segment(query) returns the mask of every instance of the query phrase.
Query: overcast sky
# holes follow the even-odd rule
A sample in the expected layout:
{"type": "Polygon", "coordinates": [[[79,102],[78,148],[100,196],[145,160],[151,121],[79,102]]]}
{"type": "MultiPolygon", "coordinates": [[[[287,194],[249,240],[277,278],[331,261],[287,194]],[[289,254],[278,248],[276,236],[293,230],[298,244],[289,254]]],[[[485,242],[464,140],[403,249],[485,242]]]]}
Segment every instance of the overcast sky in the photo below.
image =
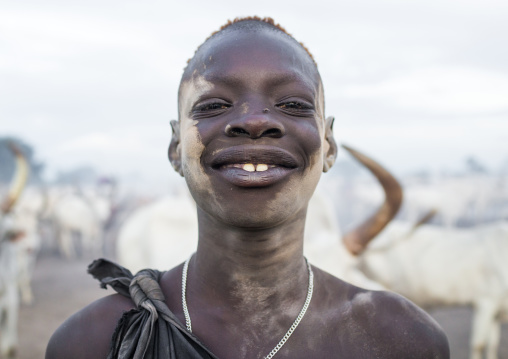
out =
{"type": "Polygon", "coordinates": [[[166,150],[170,135],[169,120],[177,117],[176,93],[183,67],[196,48],[206,37],[229,19],[248,15],[271,16],[311,50],[316,60],[324,82],[327,114],[336,116],[335,133],[339,140],[370,154],[400,174],[422,169],[462,168],[465,157],[474,156],[496,171],[508,160],[508,2],[504,0],[442,0],[268,1],[243,2],[239,1],[126,1],[101,0],[75,1],[29,1],[3,1],[0,8],[0,135],[17,135],[35,147],[39,159],[46,162],[49,174],[65,168],[89,164],[109,174],[165,179],[171,176],[166,150]]]}

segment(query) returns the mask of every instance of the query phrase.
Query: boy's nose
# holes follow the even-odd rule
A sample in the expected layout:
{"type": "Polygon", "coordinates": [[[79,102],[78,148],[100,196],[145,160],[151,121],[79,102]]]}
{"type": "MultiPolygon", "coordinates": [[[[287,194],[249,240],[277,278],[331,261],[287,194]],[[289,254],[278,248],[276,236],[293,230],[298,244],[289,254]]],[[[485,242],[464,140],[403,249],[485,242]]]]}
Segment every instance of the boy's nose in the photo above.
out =
{"type": "Polygon", "coordinates": [[[285,129],[281,122],[275,119],[266,110],[261,114],[248,114],[232,121],[226,125],[225,134],[230,137],[237,137],[242,136],[254,139],[264,137],[281,138],[285,133],[285,129]]]}

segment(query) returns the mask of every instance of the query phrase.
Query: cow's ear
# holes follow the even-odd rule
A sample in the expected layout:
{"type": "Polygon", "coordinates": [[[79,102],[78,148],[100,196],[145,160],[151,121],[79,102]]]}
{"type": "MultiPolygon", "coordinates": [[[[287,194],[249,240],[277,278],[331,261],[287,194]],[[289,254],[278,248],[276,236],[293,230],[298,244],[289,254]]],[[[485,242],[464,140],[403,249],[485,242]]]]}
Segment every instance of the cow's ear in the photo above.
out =
{"type": "Polygon", "coordinates": [[[170,124],[172,128],[172,136],[168,150],[168,157],[175,171],[179,173],[183,177],[184,175],[182,170],[181,161],[181,154],[180,131],[180,123],[175,120],[171,120],[170,124]]]}
{"type": "Polygon", "coordinates": [[[337,145],[334,138],[333,133],[333,125],[335,118],[331,116],[325,119],[324,129],[325,133],[325,139],[323,155],[323,172],[327,172],[333,165],[337,156],[337,145]]]}

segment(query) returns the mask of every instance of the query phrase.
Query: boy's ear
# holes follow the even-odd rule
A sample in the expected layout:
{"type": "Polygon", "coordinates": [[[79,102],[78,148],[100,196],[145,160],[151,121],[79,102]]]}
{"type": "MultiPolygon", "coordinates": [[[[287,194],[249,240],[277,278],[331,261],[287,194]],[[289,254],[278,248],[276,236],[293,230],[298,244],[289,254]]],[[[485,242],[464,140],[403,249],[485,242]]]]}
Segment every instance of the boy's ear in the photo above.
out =
{"type": "Polygon", "coordinates": [[[327,172],[333,165],[337,156],[337,145],[334,138],[333,133],[333,129],[334,117],[330,116],[325,119],[325,140],[328,146],[325,146],[325,150],[328,147],[328,148],[323,154],[324,158],[323,159],[323,172],[327,172]]]}
{"type": "Polygon", "coordinates": [[[179,173],[183,177],[183,173],[181,163],[181,155],[180,132],[180,124],[175,120],[170,120],[170,124],[172,128],[172,136],[168,150],[168,157],[175,171],[179,173]]]}

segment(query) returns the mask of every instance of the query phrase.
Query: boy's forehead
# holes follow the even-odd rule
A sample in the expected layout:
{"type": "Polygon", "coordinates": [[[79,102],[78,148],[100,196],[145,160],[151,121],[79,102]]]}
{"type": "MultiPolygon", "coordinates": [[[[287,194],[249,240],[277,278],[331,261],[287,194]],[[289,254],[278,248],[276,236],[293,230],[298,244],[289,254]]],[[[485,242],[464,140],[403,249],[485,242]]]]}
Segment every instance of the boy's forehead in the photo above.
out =
{"type": "Polygon", "coordinates": [[[230,30],[213,37],[203,44],[194,57],[182,80],[186,80],[197,75],[202,76],[211,82],[227,78],[234,78],[237,73],[250,73],[254,79],[264,74],[268,74],[276,80],[280,77],[298,77],[314,89],[318,89],[321,82],[319,74],[313,61],[305,50],[294,40],[279,31],[262,29],[257,31],[230,30]]]}

